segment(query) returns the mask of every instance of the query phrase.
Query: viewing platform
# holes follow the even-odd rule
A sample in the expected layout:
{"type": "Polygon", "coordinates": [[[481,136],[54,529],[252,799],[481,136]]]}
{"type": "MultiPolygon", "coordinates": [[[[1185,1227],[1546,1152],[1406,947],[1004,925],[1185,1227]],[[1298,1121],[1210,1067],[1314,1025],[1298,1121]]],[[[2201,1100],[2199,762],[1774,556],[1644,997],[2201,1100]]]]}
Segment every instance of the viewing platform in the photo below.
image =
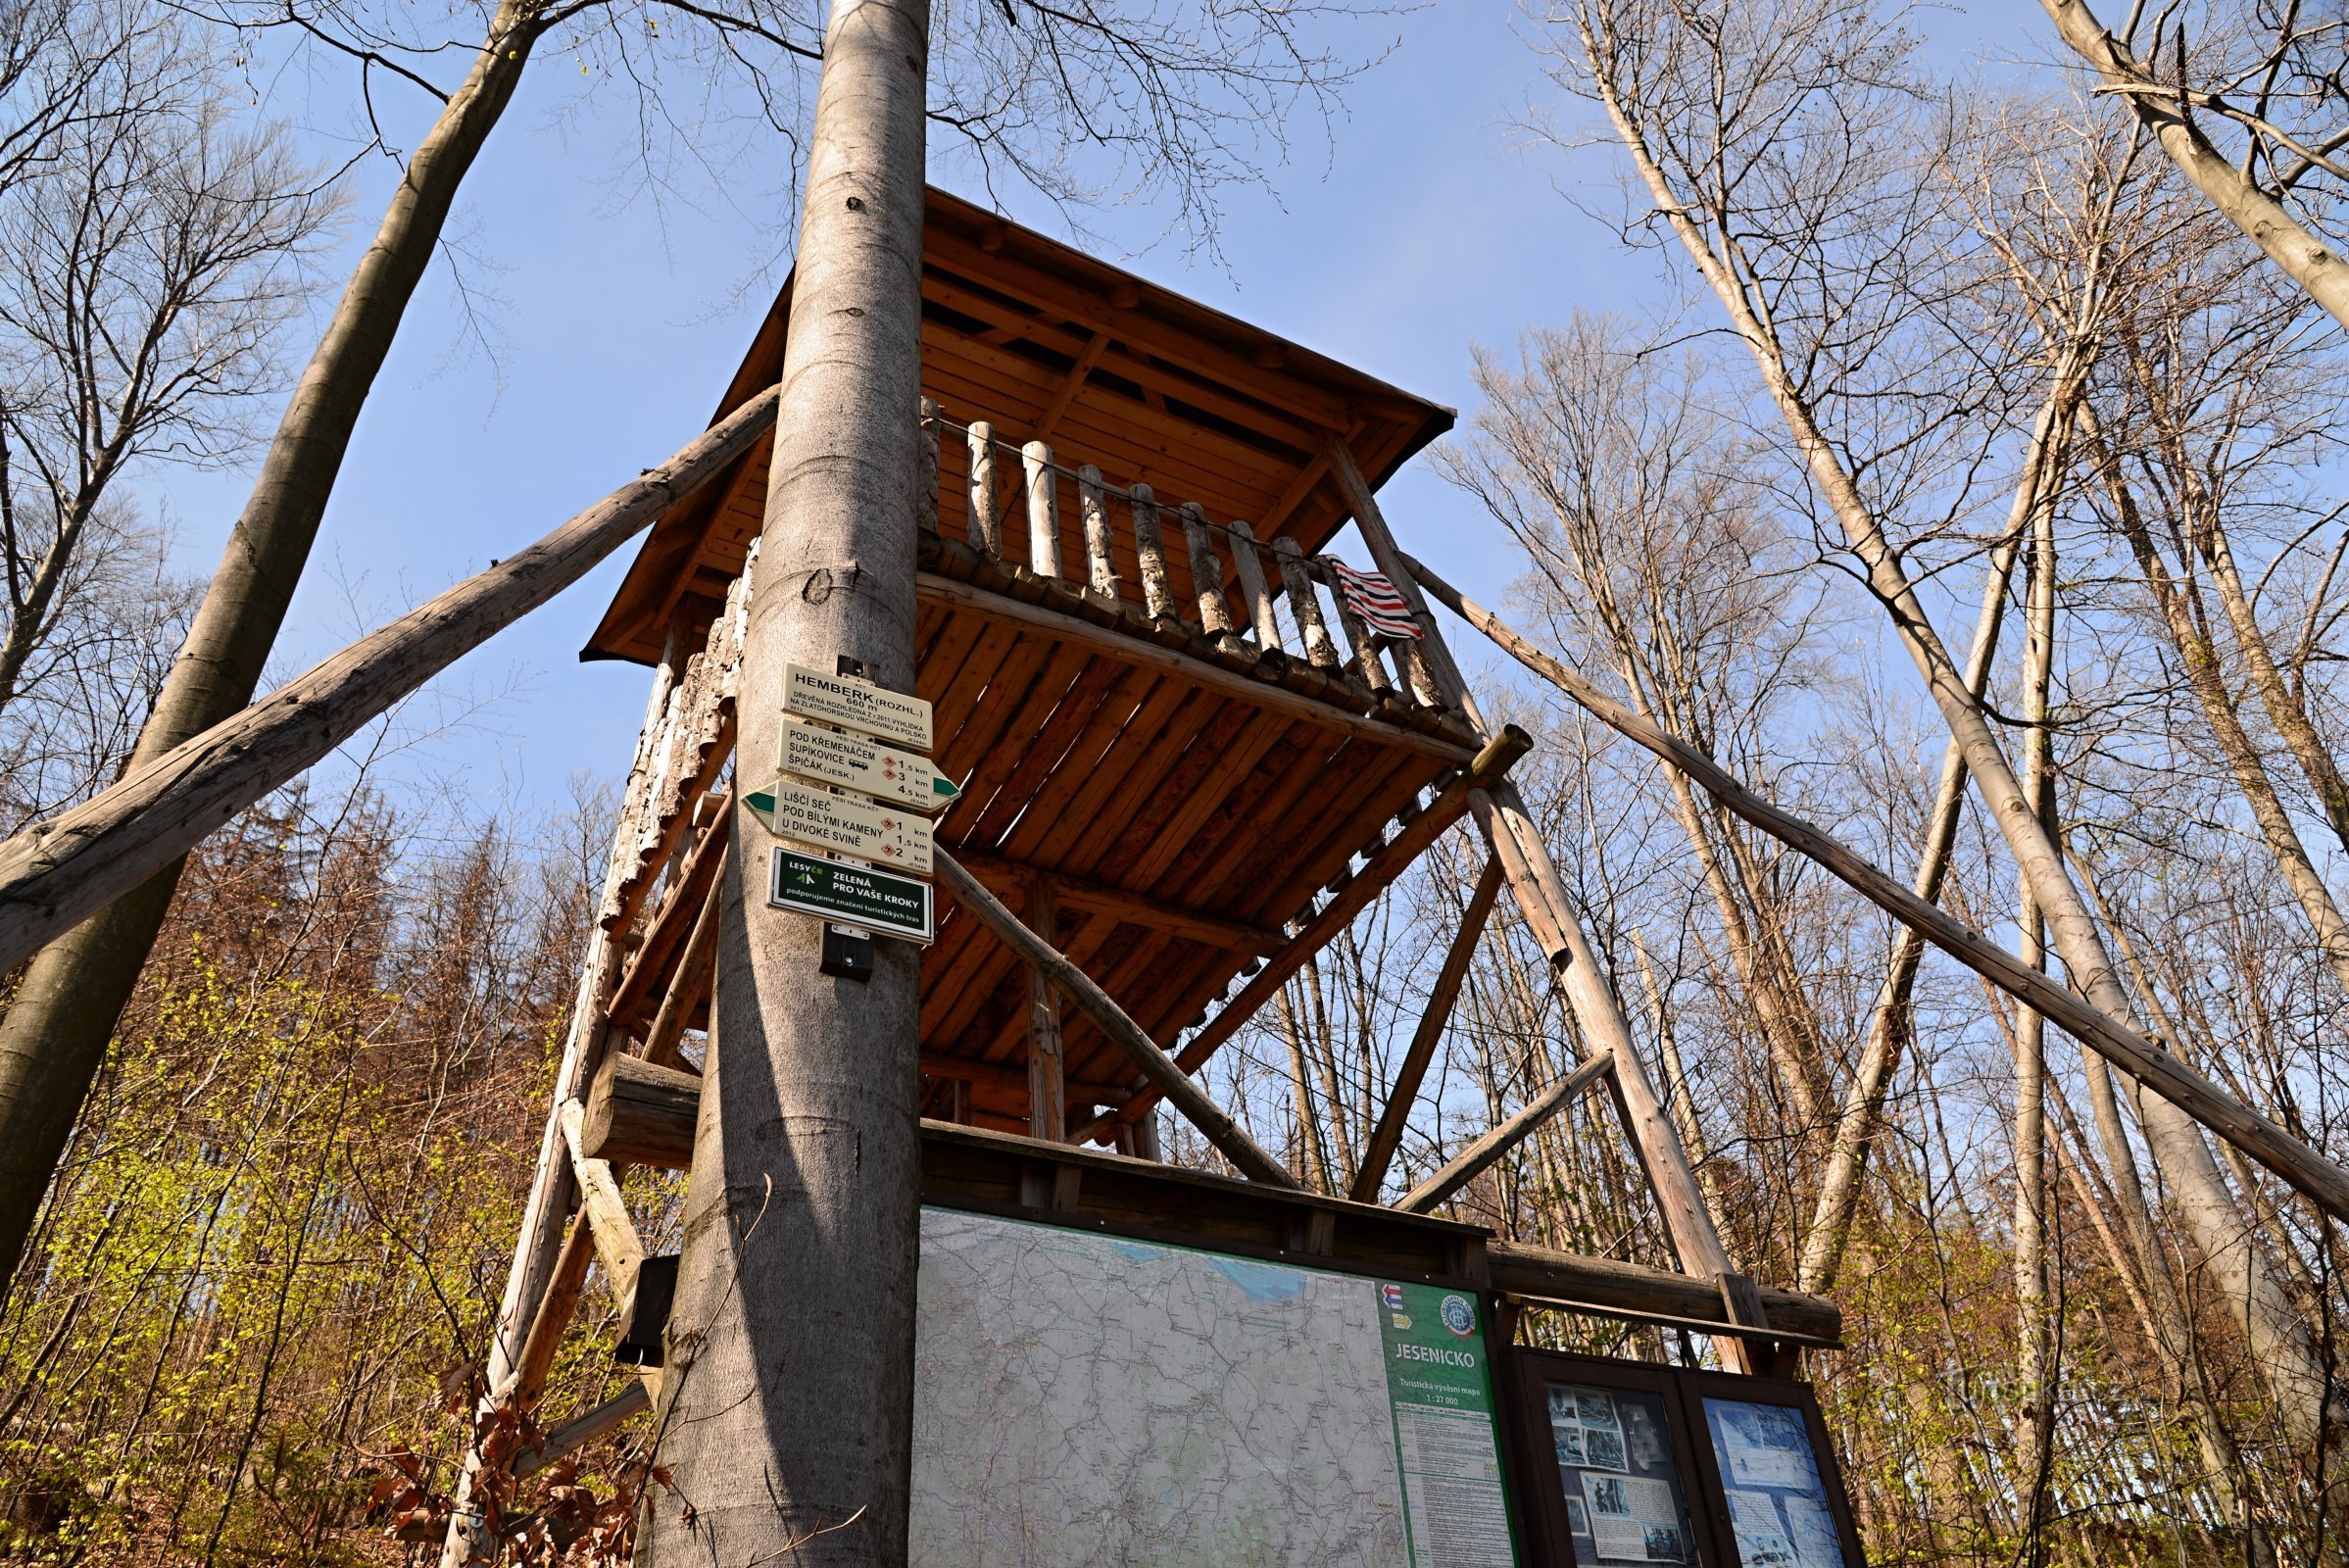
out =
{"type": "MultiPolygon", "coordinates": [[[[1342,476],[1374,485],[1453,422],[1451,413],[933,191],[924,241],[921,441],[933,481],[919,518],[917,695],[935,704],[935,763],[964,790],[937,823],[937,840],[1101,983],[1150,1034],[1195,1068],[1222,1042],[1215,1005],[1245,980],[1236,1023],[1463,812],[1476,737],[1442,702],[1413,643],[1373,636],[1317,558],[1349,516],[1342,476]]],[[[924,1113],[968,1124],[1063,1138],[1131,1103],[1133,1071],[1121,1052],[1078,1013],[1060,1021],[1065,1125],[1041,1128],[1028,1066],[1037,1006],[1026,965],[957,906],[942,900],[938,935],[923,961],[924,1113]]],[[[651,533],[584,655],[652,663],[710,642],[762,522],[770,443],[763,443],[651,533]]],[[[644,960],[674,950],[698,901],[696,841],[682,834],[646,863],[665,884],[639,952],[644,960]]],[[[719,405],[718,417],[780,374],[788,283],[719,405]]],[[[660,988],[622,983],[613,1017],[641,1024],[660,988]]],[[[696,776],[714,783],[731,726],[706,738],[696,776]]],[[[1130,1143],[1124,1122],[1102,1121],[1093,1136],[1130,1143]]]]}

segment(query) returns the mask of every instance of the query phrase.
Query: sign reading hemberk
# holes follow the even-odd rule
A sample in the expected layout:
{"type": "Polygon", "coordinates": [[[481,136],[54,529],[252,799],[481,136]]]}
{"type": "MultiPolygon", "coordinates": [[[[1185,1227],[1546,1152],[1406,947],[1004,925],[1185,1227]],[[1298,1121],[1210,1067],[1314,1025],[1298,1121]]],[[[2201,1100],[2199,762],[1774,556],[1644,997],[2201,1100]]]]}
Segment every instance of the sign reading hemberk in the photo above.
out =
{"type": "Polygon", "coordinates": [[[940,777],[929,760],[908,750],[786,716],[783,720],[778,760],[783,772],[827,784],[855,790],[927,813],[935,813],[951,804],[958,792],[953,783],[940,777]]]}
{"type": "Polygon", "coordinates": [[[875,736],[926,754],[932,749],[932,707],[928,702],[889,690],[863,678],[828,674],[795,663],[787,663],[783,706],[785,712],[875,736]]]}
{"type": "Polygon", "coordinates": [[[858,795],[837,794],[787,777],[746,795],[744,800],[776,836],[812,849],[842,853],[925,876],[933,870],[931,824],[927,819],[902,808],[885,805],[858,795]]]}
{"type": "Polygon", "coordinates": [[[928,883],[862,865],[826,859],[777,846],[772,849],[769,905],[925,945],[935,939],[933,893],[928,883]]]}

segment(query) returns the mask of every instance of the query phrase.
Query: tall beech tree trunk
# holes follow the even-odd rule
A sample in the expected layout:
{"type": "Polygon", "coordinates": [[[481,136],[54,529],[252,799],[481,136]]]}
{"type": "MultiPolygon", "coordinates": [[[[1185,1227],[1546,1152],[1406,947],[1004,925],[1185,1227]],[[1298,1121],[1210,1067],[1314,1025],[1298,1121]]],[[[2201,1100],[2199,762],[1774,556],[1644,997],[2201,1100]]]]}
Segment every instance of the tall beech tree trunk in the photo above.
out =
{"type": "MultiPolygon", "coordinates": [[[[2045,1019],[2035,1008],[2022,1003],[2016,1016],[2014,1267],[2021,1345],[2018,1364],[2021,1403],[2016,1482],[2023,1494],[2024,1564],[2035,1565],[2046,1561],[2045,1528],[2053,1446],[2054,1347],[2049,1317],[2045,1198],[2046,1113],[2045,1019]]],[[[2055,538],[2051,509],[2035,509],[2027,602],[2025,683],[2025,791],[2048,833],[2058,833],[2050,696],[2053,671],[2056,596],[2055,538]]],[[[2044,926],[2034,893],[2026,881],[2018,904],[2019,957],[2042,970],[2047,957],[2044,926]]]]}
{"type": "MultiPolygon", "coordinates": [[[[675,1491],[648,1497],[636,1560],[645,1564],[903,1564],[906,1561],[918,1211],[918,950],[878,938],[869,983],[820,974],[821,923],[765,905],[763,855],[730,856],[724,876],[710,1048],[664,1376],[660,1461],[674,1470],[675,1491]]],[[[844,655],[886,688],[913,690],[920,278],[928,0],[837,0],[827,32],[812,132],[759,568],[739,682],[740,758],[775,757],[786,662],[831,671],[844,655]]],[[[737,796],[734,843],[763,849],[769,836],[737,796]]]]}
{"type": "MultiPolygon", "coordinates": [[[[1656,160],[1607,68],[1607,56],[1594,36],[1584,34],[1600,101],[1656,206],[1721,302],[1734,329],[1747,346],[1819,492],[1964,754],[1976,789],[2045,913],[2054,947],[2083,998],[2116,1020],[2137,1016],[2085,903],[2067,875],[2061,852],[2033,810],[1984,710],[1933,627],[1898,552],[1841,460],[1748,292],[1750,271],[1737,246],[1735,214],[1689,205],[1656,160]]],[[[2326,1431],[2332,1393],[2329,1371],[2309,1329],[2191,1116],[2158,1096],[2142,1096],[2141,1123],[2149,1147],[2170,1186],[2170,1210],[2194,1240],[2251,1349],[2285,1429],[2297,1443],[2312,1444],[2326,1431]]]]}
{"type": "MultiPolygon", "coordinates": [[[[466,172],[511,100],[538,32],[538,0],[505,0],[466,76],[412,157],[377,230],[291,399],[192,626],[131,756],[132,766],[157,757],[240,710],[251,700],[311,549],[355,426],[466,172]]],[[[0,1029],[0,1279],[12,1280],[46,1187],[169,906],[180,871],[175,864],[54,943],[33,959],[0,1029]]]]}

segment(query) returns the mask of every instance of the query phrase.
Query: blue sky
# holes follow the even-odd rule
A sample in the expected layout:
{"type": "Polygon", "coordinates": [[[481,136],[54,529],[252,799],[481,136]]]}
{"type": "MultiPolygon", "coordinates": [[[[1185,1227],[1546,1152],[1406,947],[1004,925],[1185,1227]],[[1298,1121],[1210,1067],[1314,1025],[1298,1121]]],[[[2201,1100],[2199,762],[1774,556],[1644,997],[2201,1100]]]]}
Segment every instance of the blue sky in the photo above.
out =
{"type": "MultiPolygon", "coordinates": [[[[749,224],[688,189],[657,219],[647,201],[616,201],[612,176],[632,132],[633,104],[616,91],[582,94],[578,62],[546,53],[477,165],[451,231],[474,261],[434,270],[411,314],[359,430],[272,673],[290,675],[358,633],[518,547],[679,445],[703,424],[773,290],[741,285],[759,260],[749,224]]],[[[1521,327],[1663,296],[1654,254],[1626,252],[1564,192],[1612,200],[1603,155],[1530,148],[1513,124],[1530,103],[1580,123],[1583,106],[1559,102],[1503,0],[1443,0],[1383,24],[1400,46],[1353,88],[1326,152],[1309,138],[1272,195],[1241,191],[1229,203],[1220,263],[1152,244],[1167,215],[1124,208],[1088,217],[1103,250],[1150,277],[1470,414],[1469,345],[1506,345],[1521,327]]],[[[481,808],[553,806],[573,771],[619,772],[643,710],[643,671],[574,659],[631,553],[625,552],[452,671],[403,721],[407,732],[435,731],[394,766],[409,777],[447,778],[481,808]]],[[[1388,486],[1388,514],[1405,542],[1476,595],[1496,599],[1510,570],[1494,529],[1420,463],[1388,486]]],[[[2047,58],[2044,17],[2031,0],[1983,0],[1919,15],[1936,56],[2000,64],[2047,58]]],[[[183,568],[209,571],[245,492],[241,474],[150,474],[146,499],[171,525],[183,568]]],[[[265,102],[309,126],[325,161],[352,112],[353,82],[321,67],[315,78],[262,80],[265,102]]],[[[343,252],[327,264],[336,285],[380,214],[390,167],[379,158],[362,167],[343,252]]],[[[420,130],[430,104],[393,99],[379,82],[378,104],[395,135],[420,130]]],[[[935,140],[933,178],[976,195],[968,161],[935,140]]],[[[1009,217],[1052,228],[1049,213],[1014,207],[1009,217]]]]}

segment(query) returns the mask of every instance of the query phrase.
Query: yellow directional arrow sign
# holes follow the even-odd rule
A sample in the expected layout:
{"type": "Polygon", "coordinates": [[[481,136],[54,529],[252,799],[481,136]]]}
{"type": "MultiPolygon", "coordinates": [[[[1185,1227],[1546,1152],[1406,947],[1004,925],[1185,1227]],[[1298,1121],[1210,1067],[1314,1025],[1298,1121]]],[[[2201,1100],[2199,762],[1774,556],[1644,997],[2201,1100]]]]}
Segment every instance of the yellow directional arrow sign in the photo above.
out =
{"type": "Polygon", "coordinates": [[[747,803],[777,837],[816,849],[845,854],[925,876],[933,869],[931,826],[928,820],[909,810],[857,795],[834,793],[786,777],[744,797],[747,803]]]}

